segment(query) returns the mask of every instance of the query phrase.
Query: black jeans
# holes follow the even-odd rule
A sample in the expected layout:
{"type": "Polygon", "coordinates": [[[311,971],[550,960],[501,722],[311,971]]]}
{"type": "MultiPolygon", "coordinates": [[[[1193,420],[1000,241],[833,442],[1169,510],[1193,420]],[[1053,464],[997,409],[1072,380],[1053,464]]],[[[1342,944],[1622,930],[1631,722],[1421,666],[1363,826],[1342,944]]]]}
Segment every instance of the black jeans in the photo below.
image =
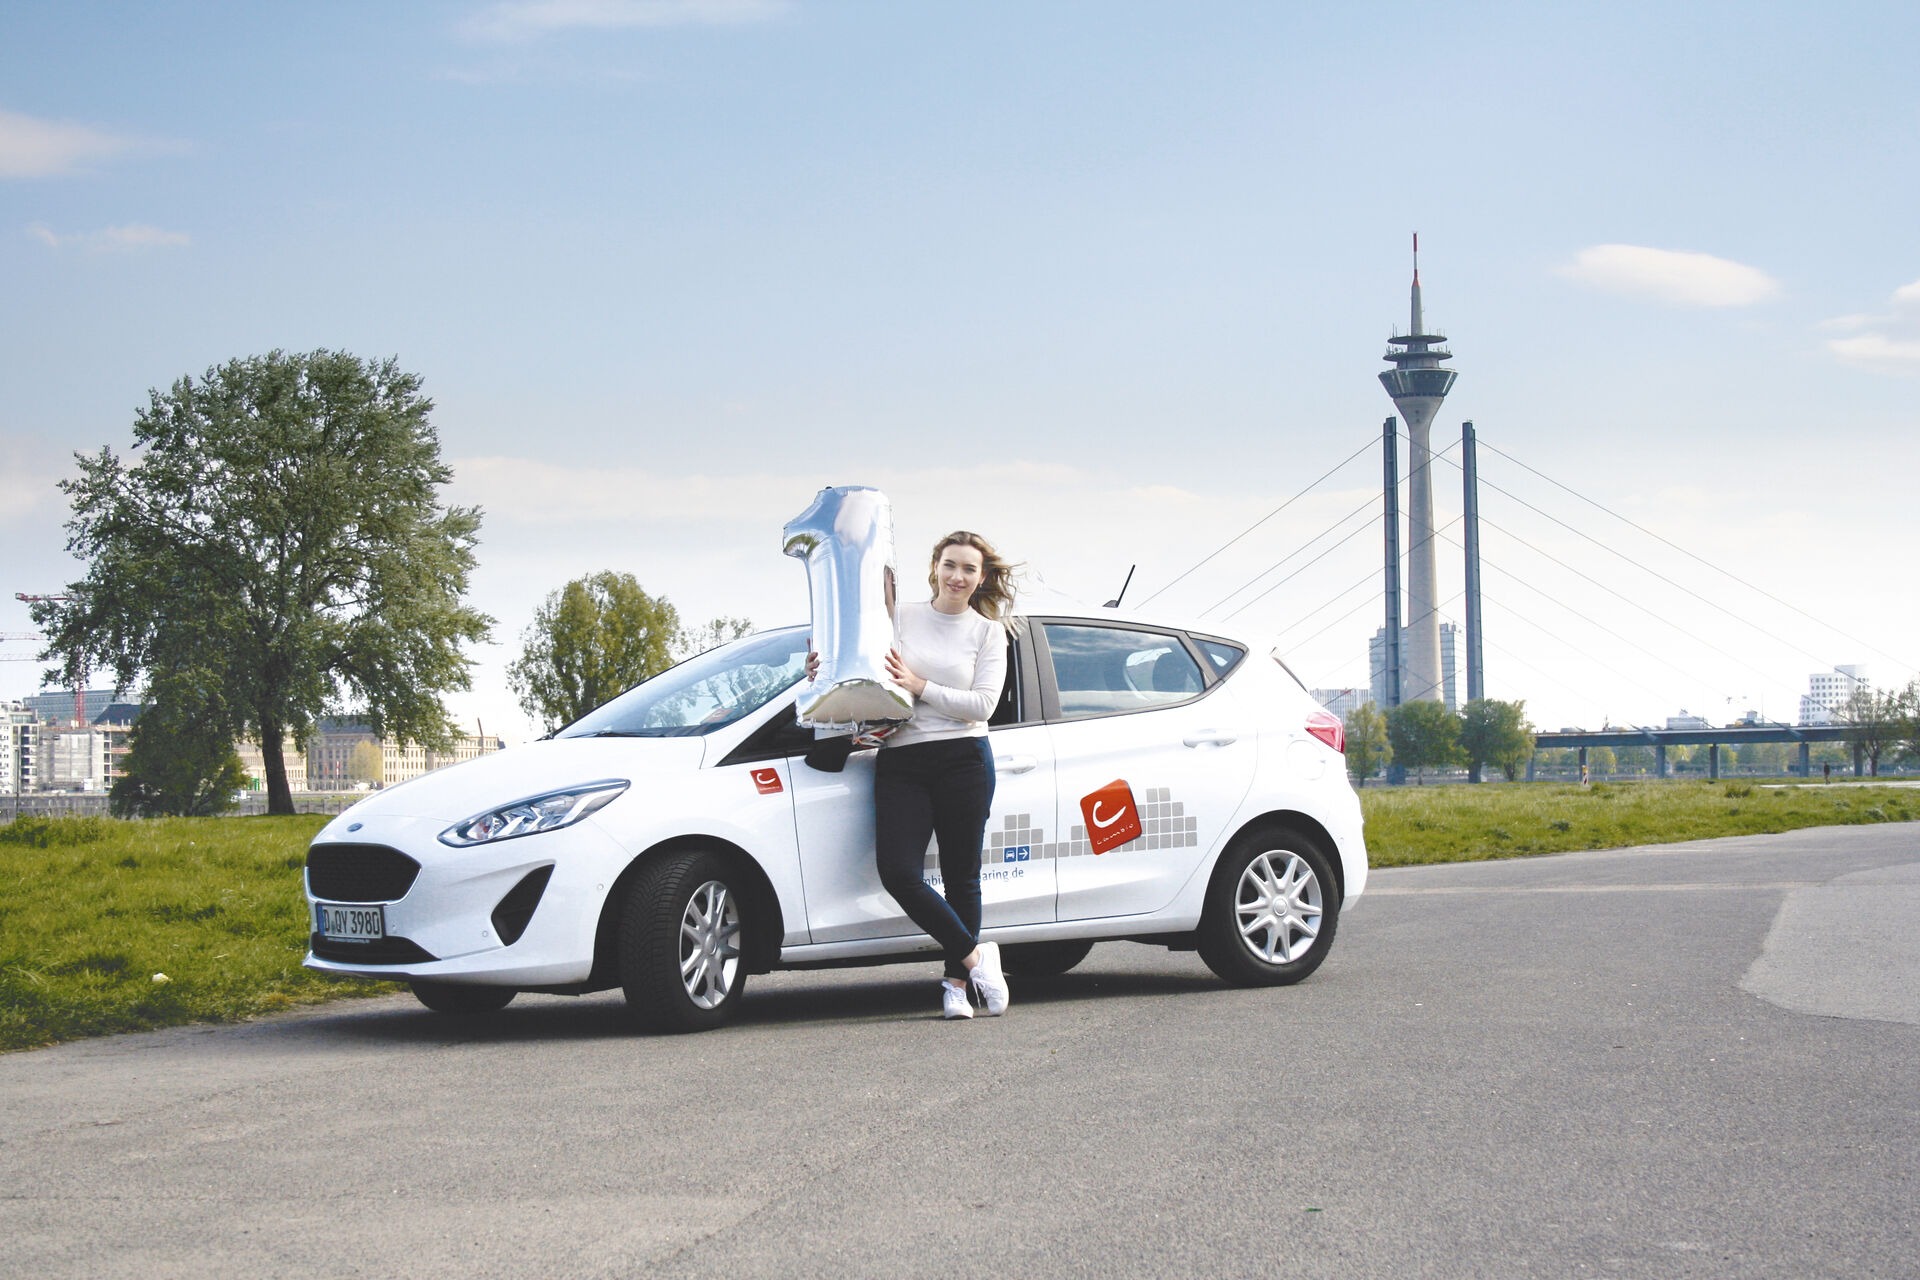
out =
{"type": "Polygon", "coordinates": [[[874,782],[876,863],[882,885],[912,920],[943,947],[947,977],[963,979],[968,975],[962,960],[975,949],[981,924],[980,876],[983,838],[996,782],[991,749],[985,737],[968,737],[888,747],[879,750],[874,782]],[[945,899],[924,880],[924,861],[930,838],[937,836],[945,899]]]}

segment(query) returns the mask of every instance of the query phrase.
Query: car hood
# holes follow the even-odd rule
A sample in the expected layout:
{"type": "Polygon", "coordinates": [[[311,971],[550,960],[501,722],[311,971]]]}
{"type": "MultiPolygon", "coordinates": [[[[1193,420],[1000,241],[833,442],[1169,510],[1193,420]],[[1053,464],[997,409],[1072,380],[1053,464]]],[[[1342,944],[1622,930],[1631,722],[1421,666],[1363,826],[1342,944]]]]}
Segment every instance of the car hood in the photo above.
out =
{"type": "Polygon", "coordinates": [[[636,789],[664,783],[701,766],[707,739],[695,736],[664,738],[566,738],[536,741],[436,770],[372,794],[341,813],[319,835],[318,839],[344,839],[347,824],[370,817],[441,820],[450,823],[526,798],[590,782],[614,778],[629,780],[636,789]]]}

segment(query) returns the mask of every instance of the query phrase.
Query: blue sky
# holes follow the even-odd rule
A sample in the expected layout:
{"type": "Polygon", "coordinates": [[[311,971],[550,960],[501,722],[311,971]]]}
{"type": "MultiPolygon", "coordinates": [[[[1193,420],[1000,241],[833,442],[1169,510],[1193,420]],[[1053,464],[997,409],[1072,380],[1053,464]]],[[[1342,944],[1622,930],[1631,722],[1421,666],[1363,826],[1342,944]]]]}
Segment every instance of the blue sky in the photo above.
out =
{"type": "MultiPolygon", "coordinates": [[[[1450,332],[1461,378],[1440,422],[1473,418],[1483,438],[1825,622],[1783,608],[1490,457],[1484,475],[1682,584],[1680,591],[1494,493],[1487,538],[1491,693],[1526,699],[1542,725],[1651,722],[1677,712],[1790,714],[1809,670],[1864,661],[1880,683],[1905,683],[1920,660],[1920,607],[1904,583],[1920,381],[1920,184],[1913,6],[1060,4],[938,6],[763,0],[450,0],[397,6],[9,4],[0,17],[0,543],[0,633],[31,626],[11,594],[72,580],[54,485],[73,450],[123,445],[147,390],[239,354],[325,346],[398,359],[424,377],[460,498],[488,509],[474,599],[500,620],[460,713],[520,730],[500,673],[539,597],[580,572],[625,568],[696,616],[745,615],[767,625],[805,615],[804,575],[777,555],[777,529],[822,483],[879,482],[894,495],[905,562],[946,527],[982,527],[1061,590],[1099,600],[1138,562],[1135,592],[1150,593],[1373,436],[1391,407],[1374,378],[1385,336],[1405,320],[1408,231],[1421,231],[1429,317],[1450,332]]],[[[1361,682],[1378,608],[1360,607],[1379,539],[1363,533],[1235,618],[1318,684],[1361,682]]],[[[1353,510],[1378,479],[1370,454],[1154,603],[1202,610],[1353,510]]],[[[34,664],[0,662],[0,697],[32,691],[34,664]]],[[[1458,556],[1442,544],[1442,593],[1458,590],[1458,556]]],[[[1440,518],[1458,513],[1457,487],[1441,468],[1440,518]]]]}

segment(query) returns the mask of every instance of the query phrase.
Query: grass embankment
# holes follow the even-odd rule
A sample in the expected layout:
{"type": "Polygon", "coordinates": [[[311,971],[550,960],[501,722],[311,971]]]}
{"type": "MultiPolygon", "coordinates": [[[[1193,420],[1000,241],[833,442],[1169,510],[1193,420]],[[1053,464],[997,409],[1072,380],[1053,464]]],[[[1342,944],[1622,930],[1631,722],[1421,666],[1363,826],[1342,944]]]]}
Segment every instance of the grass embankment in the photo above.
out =
{"type": "Polygon", "coordinates": [[[1786,831],[1817,826],[1909,821],[1920,818],[1920,791],[1882,786],[1766,786],[1745,782],[1692,782],[1597,783],[1589,787],[1557,783],[1362,788],[1369,859],[1375,867],[1485,859],[1786,831]]]}
{"type": "Polygon", "coordinates": [[[302,816],[124,821],[93,818],[24,818],[0,827],[0,1051],[93,1035],[201,1021],[229,1021],[340,996],[392,990],[390,984],[329,981],[301,968],[308,932],[301,874],[306,844],[327,818],[302,816]]]}
{"type": "MultiPolygon", "coordinates": [[[[203,1021],[228,1021],[341,996],[393,991],[391,984],[325,980],[301,968],[309,927],[300,884],[305,847],[325,816],[122,821],[93,818],[24,818],[0,829],[0,1051],[100,1034],[203,1021]]],[[[1369,854],[1375,866],[1467,860],[1789,830],[1811,826],[1912,820],[1920,815],[1920,791],[1870,786],[1769,788],[1743,783],[1596,783],[1364,788],[1369,854]]]]}

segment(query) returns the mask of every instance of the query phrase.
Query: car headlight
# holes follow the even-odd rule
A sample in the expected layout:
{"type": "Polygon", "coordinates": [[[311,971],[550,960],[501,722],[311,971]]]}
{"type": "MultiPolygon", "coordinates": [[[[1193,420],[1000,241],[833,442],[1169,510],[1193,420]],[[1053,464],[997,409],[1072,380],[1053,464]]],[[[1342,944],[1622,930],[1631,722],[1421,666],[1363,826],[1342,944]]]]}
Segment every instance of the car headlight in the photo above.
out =
{"type": "Polygon", "coordinates": [[[626,790],[630,784],[627,780],[608,779],[531,797],[479,814],[458,823],[440,834],[440,842],[456,847],[468,847],[563,828],[581,820],[604,806],[626,790]]]}

